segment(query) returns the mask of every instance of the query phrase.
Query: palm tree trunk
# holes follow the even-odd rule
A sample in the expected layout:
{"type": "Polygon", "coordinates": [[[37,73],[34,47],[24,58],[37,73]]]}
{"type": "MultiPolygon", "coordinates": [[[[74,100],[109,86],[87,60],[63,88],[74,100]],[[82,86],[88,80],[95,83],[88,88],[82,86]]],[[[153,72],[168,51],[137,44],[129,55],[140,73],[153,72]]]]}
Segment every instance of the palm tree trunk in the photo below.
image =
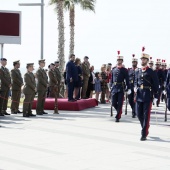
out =
{"type": "Polygon", "coordinates": [[[59,0],[57,3],[57,7],[58,23],[58,57],[60,64],[60,70],[63,71],[65,66],[65,62],[64,49],[65,45],[64,32],[64,0],[59,0]]]}
{"type": "Polygon", "coordinates": [[[74,25],[75,19],[75,10],[74,3],[70,9],[70,14],[69,12],[70,17],[69,15],[70,19],[69,17],[70,21],[70,54],[74,54],[74,42],[75,28],[74,30],[75,26],[75,23],[74,25]]]}

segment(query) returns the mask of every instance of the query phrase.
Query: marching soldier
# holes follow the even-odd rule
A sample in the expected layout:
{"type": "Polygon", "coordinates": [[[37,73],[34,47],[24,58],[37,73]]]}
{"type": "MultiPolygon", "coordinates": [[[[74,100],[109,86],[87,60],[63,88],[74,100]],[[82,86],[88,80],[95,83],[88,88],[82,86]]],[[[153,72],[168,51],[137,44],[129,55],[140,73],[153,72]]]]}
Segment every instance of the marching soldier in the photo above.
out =
{"type": "Polygon", "coordinates": [[[159,107],[160,100],[162,92],[162,90],[164,87],[165,78],[162,70],[160,67],[161,65],[161,60],[159,59],[157,59],[155,66],[156,66],[155,71],[155,72],[157,75],[159,82],[158,81],[159,85],[158,98],[157,103],[157,107],[159,107]]]}
{"type": "Polygon", "coordinates": [[[115,117],[116,118],[115,122],[119,122],[120,117],[121,118],[123,102],[124,98],[124,91],[128,91],[128,94],[132,93],[131,92],[129,84],[128,70],[126,68],[122,67],[123,60],[123,56],[120,56],[120,51],[118,51],[117,62],[117,66],[112,69],[112,75],[110,84],[112,97],[112,106],[116,109],[117,113],[115,117]],[[126,89],[125,87],[124,80],[126,83],[126,89]]]}
{"type": "MultiPolygon", "coordinates": [[[[143,52],[141,58],[142,64],[141,62],[142,67],[136,75],[135,78],[135,86],[134,90],[136,94],[136,107],[137,115],[141,125],[142,129],[141,134],[141,139],[139,140],[143,141],[146,140],[147,135],[149,134],[148,130],[150,125],[149,126],[150,117],[150,113],[152,105],[152,100],[153,100],[154,104],[156,104],[158,95],[158,86],[159,86],[158,82],[158,78],[152,69],[148,67],[149,57],[149,55],[144,53],[143,52]],[[153,95],[154,97],[154,101],[153,99],[153,95]]],[[[142,51],[144,52],[144,47],[142,51]]]]}
{"type": "Polygon", "coordinates": [[[20,70],[19,71],[20,65],[20,61],[18,60],[19,61],[14,61],[13,63],[14,69],[11,70],[12,87],[12,97],[11,110],[11,114],[14,114],[21,113],[23,112],[19,111],[19,106],[21,94],[21,88],[23,85],[23,80],[20,70]]]}
{"type": "Polygon", "coordinates": [[[152,57],[150,57],[149,64],[149,68],[154,69],[154,60],[153,62],[152,57]]]}
{"type": "Polygon", "coordinates": [[[31,113],[33,112],[31,111],[32,107],[32,103],[34,99],[36,91],[37,91],[36,86],[35,77],[33,73],[32,73],[34,69],[33,65],[35,64],[33,63],[28,63],[26,67],[27,68],[27,72],[24,76],[25,86],[24,84],[23,92],[25,96],[25,98],[23,104],[23,117],[37,116],[31,113]]]}
{"type": "Polygon", "coordinates": [[[7,59],[5,58],[1,58],[1,65],[2,65],[0,69],[0,73],[1,85],[1,89],[0,104],[0,116],[9,115],[11,115],[6,112],[7,109],[8,99],[11,86],[11,79],[9,71],[6,67],[7,63],[7,59]]]}
{"type": "Polygon", "coordinates": [[[36,111],[38,116],[39,115],[47,114],[48,113],[44,112],[44,107],[46,95],[48,83],[48,79],[45,69],[44,71],[45,64],[45,60],[39,60],[39,68],[36,73],[37,79],[37,91],[38,95],[37,104],[36,111]]]}
{"type": "MultiPolygon", "coordinates": [[[[162,66],[161,64],[163,73],[165,80],[166,80],[168,70],[166,68],[166,60],[162,60],[162,66]]],[[[164,85],[162,89],[163,92],[161,96],[161,99],[162,103],[164,99],[165,101],[165,93],[164,95],[165,91],[164,92],[165,88],[164,85]]]]}
{"type": "Polygon", "coordinates": [[[56,76],[58,83],[57,97],[59,98],[60,97],[60,93],[61,79],[61,73],[59,69],[59,61],[55,61],[55,68],[56,76]]]}
{"type": "Polygon", "coordinates": [[[88,83],[90,75],[90,68],[88,60],[90,58],[86,56],[84,58],[84,63],[83,61],[82,66],[83,80],[82,94],[81,97],[82,99],[86,99],[87,98],[86,93],[88,85],[88,83]]]}
{"type": "Polygon", "coordinates": [[[54,93],[58,92],[58,85],[57,76],[55,70],[55,66],[52,62],[50,65],[50,69],[48,73],[49,77],[49,84],[50,92],[49,97],[54,98],[56,94],[54,93]]]}
{"type": "Polygon", "coordinates": [[[135,58],[135,54],[131,55],[133,56],[132,61],[132,68],[129,68],[128,71],[129,77],[129,81],[131,92],[130,96],[129,94],[128,97],[129,103],[131,107],[132,111],[132,118],[135,118],[136,116],[135,106],[134,97],[134,86],[135,76],[139,70],[137,67],[138,61],[138,60],[139,59],[135,58]]]}

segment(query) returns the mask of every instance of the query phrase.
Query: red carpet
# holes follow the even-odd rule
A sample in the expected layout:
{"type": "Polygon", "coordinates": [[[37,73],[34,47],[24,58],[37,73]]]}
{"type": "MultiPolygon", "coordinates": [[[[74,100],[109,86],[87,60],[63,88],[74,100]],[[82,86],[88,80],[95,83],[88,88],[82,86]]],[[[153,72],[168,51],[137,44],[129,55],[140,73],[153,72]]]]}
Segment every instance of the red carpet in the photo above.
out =
{"type": "MultiPolygon", "coordinates": [[[[79,100],[75,102],[68,102],[68,100],[66,99],[58,99],[58,110],[65,110],[74,111],[78,111],[93,107],[97,106],[98,104],[98,103],[96,99],[89,98],[91,99],[85,99],[79,100]]],[[[53,98],[47,98],[45,102],[45,108],[43,109],[48,110],[54,110],[54,105],[55,99],[53,98]]],[[[35,109],[36,107],[37,99],[34,99],[33,105],[32,108],[35,109]]]]}

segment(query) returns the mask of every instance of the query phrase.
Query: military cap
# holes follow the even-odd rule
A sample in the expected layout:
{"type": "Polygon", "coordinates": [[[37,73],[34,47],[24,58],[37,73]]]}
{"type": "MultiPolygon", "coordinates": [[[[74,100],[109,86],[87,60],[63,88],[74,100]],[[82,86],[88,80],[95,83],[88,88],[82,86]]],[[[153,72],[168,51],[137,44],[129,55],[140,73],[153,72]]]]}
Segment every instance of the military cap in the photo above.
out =
{"type": "Polygon", "coordinates": [[[20,62],[20,60],[16,60],[18,61],[14,61],[13,64],[19,64],[20,62]]]}
{"type": "Polygon", "coordinates": [[[87,56],[85,56],[84,59],[89,59],[89,57],[87,56]]]}
{"type": "Polygon", "coordinates": [[[113,64],[109,63],[107,64],[110,66],[113,64]]]}
{"type": "Polygon", "coordinates": [[[38,63],[44,63],[45,61],[45,59],[40,59],[42,60],[38,60],[38,63]]]}
{"type": "Polygon", "coordinates": [[[161,65],[161,59],[157,59],[156,63],[154,64],[158,65],[161,65]]]}
{"type": "Polygon", "coordinates": [[[153,62],[152,57],[150,57],[149,64],[154,64],[154,60],[153,62]]]}
{"type": "Polygon", "coordinates": [[[58,61],[60,60],[58,60],[54,62],[55,64],[60,62],[58,61]]]}
{"type": "Polygon", "coordinates": [[[3,61],[7,61],[7,59],[5,58],[1,58],[0,60],[3,61]]]}
{"type": "Polygon", "coordinates": [[[49,64],[55,66],[55,64],[53,63],[49,64]]]}
{"type": "Polygon", "coordinates": [[[120,51],[117,51],[118,54],[117,59],[118,61],[119,59],[123,60],[123,56],[120,56],[120,51]]]}
{"type": "Polygon", "coordinates": [[[34,65],[34,63],[27,63],[27,67],[34,65]]]}
{"type": "Polygon", "coordinates": [[[138,60],[139,59],[135,58],[135,54],[132,54],[132,62],[138,62],[138,60]]]}
{"type": "Polygon", "coordinates": [[[144,58],[148,59],[148,61],[150,57],[149,54],[144,53],[145,49],[145,47],[142,47],[142,52],[141,59],[144,58]]]}

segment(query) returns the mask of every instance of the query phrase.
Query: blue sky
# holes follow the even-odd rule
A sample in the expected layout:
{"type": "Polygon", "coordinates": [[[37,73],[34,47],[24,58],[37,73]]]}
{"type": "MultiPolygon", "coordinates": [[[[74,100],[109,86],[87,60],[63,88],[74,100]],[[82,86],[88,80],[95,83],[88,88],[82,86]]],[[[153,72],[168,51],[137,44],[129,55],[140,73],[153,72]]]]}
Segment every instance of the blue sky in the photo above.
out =
{"type": "MultiPolygon", "coordinates": [[[[170,0],[141,0],[143,1],[135,0],[97,0],[96,9],[96,13],[87,11],[83,11],[78,7],[76,7],[76,14],[75,29],[76,33],[75,38],[75,53],[77,57],[82,58],[86,55],[90,57],[90,62],[98,70],[102,64],[110,62],[114,64],[116,63],[117,50],[120,50],[122,55],[124,56],[124,65],[130,68],[132,55],[133,53],[140,58],[142,46],[145,46],[146,52],[152,56],[155,61],[157,58],[166,59],[168,64],[170,61],[170,12],[169,8],[170,4],[170,0]]],[[[22,7],[18,6],[18,3],[23,2],[40,2],[37,0],[0,0],[0,10],[17,10],[22,11],[22,45],[5,45],[4,50],[4,55],[8,60],[8,67],[12,67],[12,61],[19,59],[21,60],[21,67],[25,67],[26,63],[30,62],[34,62],[36,67],[38,67],[38,60],[40,57],[40,7],[22,7]]],[[[58,38],[57,21],[57,17],[53,7],[48,5],[49,0],[45,0],[45,9],[44,56],[48,64],[56,60],[57,58],[57,44],[58,38]]],[[[69,24],[68,11],[65,14],[65,41],[66,39],[65,48],[65,56],[67,61],[69,49],[69,24]]]]}

